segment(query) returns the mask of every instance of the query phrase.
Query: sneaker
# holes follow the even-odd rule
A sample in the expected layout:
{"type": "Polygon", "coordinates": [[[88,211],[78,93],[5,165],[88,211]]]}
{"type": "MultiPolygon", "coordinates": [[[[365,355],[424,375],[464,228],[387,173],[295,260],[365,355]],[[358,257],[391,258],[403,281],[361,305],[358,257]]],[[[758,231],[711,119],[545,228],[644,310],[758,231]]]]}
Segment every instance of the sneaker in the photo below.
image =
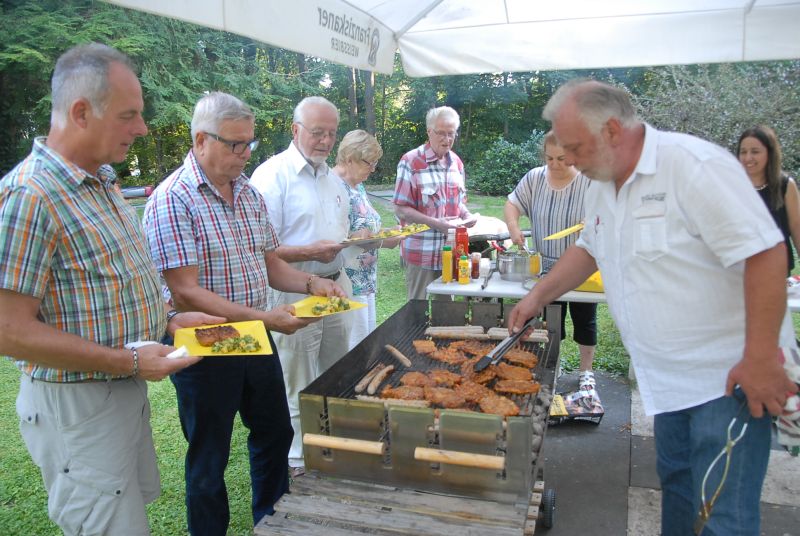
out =
{"type": "Polygon", "coordinates": [[[596,385],[595,377],[593,371],[589,370],[579,371],[579,377],[578,384],[580,390],[590,391],[595,389],[596,385]]]}

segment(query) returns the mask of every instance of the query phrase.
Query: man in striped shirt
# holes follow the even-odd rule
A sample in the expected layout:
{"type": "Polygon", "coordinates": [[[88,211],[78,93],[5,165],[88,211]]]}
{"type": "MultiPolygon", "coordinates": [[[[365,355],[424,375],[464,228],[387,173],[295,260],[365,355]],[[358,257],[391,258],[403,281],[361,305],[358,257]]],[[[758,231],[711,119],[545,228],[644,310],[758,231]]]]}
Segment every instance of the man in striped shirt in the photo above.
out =
{"type": "MultiPolygon", "coordinates": [[[[441,275],[442,264],[441,255],[448,229],[455,229],[454,218],[469,219],[471,215],[466,206],[465,173],[462,161],[452,149],[460,123],[458,113],[450,107],[442,106],[428,111],[426,118],[428,141],[421,146],[406,153],[398,164],[394,198],[395,212],[402,224],[419,223],[428,225],[430,230],[410,236],[401,243],[401,255],[405,263],[408,299],[425,299],[427,295],[426,286],[441,275]]],[[[475,219],[466,225],[475,225],[475,219]]]]}
{"type": "Polygon", "coordinates": [[[198,361],[195,357],[167,359],[172,347],[152,343],[130,351],[124,345],[138,341],[156,341],[179,328],[225,320],[201,313],[174,314],[166,309],[135,211],[126,204],[115,182],[110,162],[122,162],[135,139],[146,134],[141,88],[129,59],[105,45],[93,44],[72,48],[59,58],[53,75],[51,128],[47,138],[36,138],[31,154],[0,181],[0,331],[0,354],[12,357],[22,373],[17,404],[21,434],[36,465],[40,467],[49,498],[48,515],[67,534],[149,534],[145,505],[161,493],[149,418],[146,380],[159,380],[198,361]]]}
{"type": "MultiPolygon", "coordinates": [[[[166,282],[165,290],[176,308],[204,310],[237,321],[260,320],[271,330],[290,335],[313,321],[293,316],[294,306],[285,303],[269,310],[268,297],[269,287],[288,292],[325,296],[346,294],[335,282],[294,268],[276,254],[278,245],[263,198],[249,183],[242,171],[258,143],[254,136],[255,118],[250,108],[237,97],[216,92],[204,96],[196,105],[191,126],[193,145],[182,166],[165,179],[150,197],[144,214],[144,223],[153,257],[166,282]]],[[[274,355],[208,358],[193,368],[173,375],[182,428],[189,445],[186,460],[186,498],[189,533],[224,536],[230,519],[224,473],[228,462],[233,425],[237,411],[249,430],[248,447],[251,462],[252,508],[254,523],[274,512],[274,504],[288,488],[288,454],[293,435],[278,348],[269,336],[274,355]]]]}

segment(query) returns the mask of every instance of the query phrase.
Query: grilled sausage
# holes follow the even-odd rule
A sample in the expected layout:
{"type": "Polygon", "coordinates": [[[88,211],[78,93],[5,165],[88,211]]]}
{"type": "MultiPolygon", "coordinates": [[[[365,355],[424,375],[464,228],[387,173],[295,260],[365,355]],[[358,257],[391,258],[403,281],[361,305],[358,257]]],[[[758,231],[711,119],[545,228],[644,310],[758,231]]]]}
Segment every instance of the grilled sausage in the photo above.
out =
{"type": "Polygon", "coordinates": [[[371,381],[380,370],[381,370],[386,366],[383,364],[378,364],[370,370],[358,383],[353,390],[357,393],[362,393],[368,386],[371,381]]]}
{"type": "Polygon", "coordinates": [[[411,367],[412,363],[408,357],[407,357],[392,345],[387,344],[385,347],[400,363],[406,367],[411,367]]]}
{"type": "Polygon", "coordinates": [[[374,395],[380,385],[388,376],[395,369],[394,365],[389,365],[384,368],[380,370],[370,382],[366,392],[370,395],[374,395]]]}

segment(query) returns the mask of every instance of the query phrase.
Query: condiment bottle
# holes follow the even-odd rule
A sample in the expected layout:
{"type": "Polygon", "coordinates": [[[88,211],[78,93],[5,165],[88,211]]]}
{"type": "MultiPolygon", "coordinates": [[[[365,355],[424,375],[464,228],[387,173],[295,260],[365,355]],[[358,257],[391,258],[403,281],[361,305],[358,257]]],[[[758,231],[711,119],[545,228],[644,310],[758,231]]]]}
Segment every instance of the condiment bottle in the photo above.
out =
{"type": "Polygon", "coordinates": [[[446,240],[445,245],[450,246],[452,251],[452,254],[451,271],[452,269],[451,278],[452,281],[457,281],[458,277],[458,263],[459,257],[456,253],[455,231],[454,227],[447,230],[447,236],[446,240]]]}
{"type": "Polygon", "coordinates": [[[541,277],[542,267],[542,262],[541,253],[536,252],[531,254],[529,260],[529,271],[531,275],[535,278],[541,277]]]}
{"type": "Polygon", "coordinates": [[[442,283],[449,283],[453,281],[453,259],[452,250],[451,246],[447,245],[443,247],[442,254],[442,283]]]}
{"type": "Polygon", "coordinates": [[[471,279],[478,279],[480,276],[480,266],[481,254],[478,252],[473,252],[471,255],[471,279]]]}
{"type": "MultiPolygon", "coordinates": [[[[453,255],[455,259],[460,259],[461,256],[465,255],[469,255],[469,240],[466,227],[458,227],[455,231],[455,246],[453,250],[453,255]]],[[[457,279],[457,272],[453,279],[457,279]]]]}
{"type": "Polygon", "coordinates": [[[458,265],[458,284],[470,284],[470,262],[467,256],[463,254],[460,258],[458,265]]]}

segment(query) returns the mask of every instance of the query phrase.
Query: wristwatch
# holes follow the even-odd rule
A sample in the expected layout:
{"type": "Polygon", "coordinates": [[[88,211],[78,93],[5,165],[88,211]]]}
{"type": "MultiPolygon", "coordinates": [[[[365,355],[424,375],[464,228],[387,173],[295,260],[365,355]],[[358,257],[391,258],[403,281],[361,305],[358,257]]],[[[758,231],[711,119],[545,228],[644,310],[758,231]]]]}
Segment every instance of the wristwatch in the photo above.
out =
{"type": "Polygon", "coordinates": [[[166,315],[167,323],[169,323],[173,318],[179,314],[181,313],[175,309],[172,309],[168,311],[166,315]]]}

